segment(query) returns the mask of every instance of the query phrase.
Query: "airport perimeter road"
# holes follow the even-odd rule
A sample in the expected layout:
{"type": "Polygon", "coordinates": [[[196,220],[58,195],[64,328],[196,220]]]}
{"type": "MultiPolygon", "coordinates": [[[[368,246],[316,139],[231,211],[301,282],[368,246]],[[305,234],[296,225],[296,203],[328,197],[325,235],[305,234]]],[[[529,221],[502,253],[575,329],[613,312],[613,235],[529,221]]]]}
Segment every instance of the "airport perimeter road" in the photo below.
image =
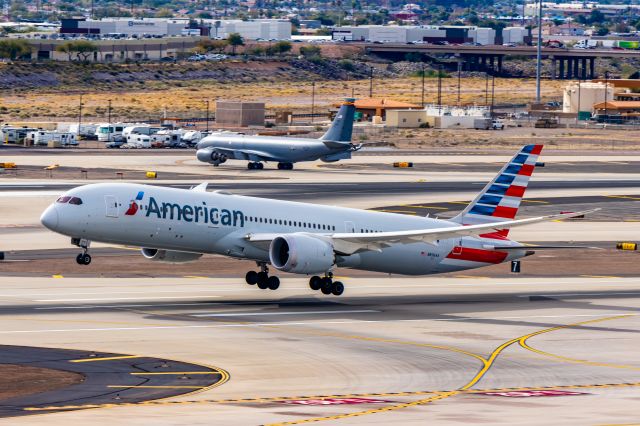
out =
{"type": "MultiPolygon", "coordinates": [[[[240,279],[208,278],[175,279],[25,278],[4,277],[0,300],[1,337],[3,344],[52,347],[156,357],[216,366],[228,372],[231,380],[217,388],[187,396],[147,403],[84,409],[81,403],[58,404],[36,410],[43,415],[22,417],[18,424],[82,425],[107,423],[192,425],[197,424],[255,425],[262,424],[404,424],[579,425],[629,424],[637,422],[640,393],[640,294],[638,278],[583,277],[579,278],[383,278],[341,278],[348,287],[343,297],[326,297],[309,290],[304,279],[286,279],[278,291],[263,291],[242,283],[240,279]]],[[[0,424],[15,425],[16,419],[2,419],[0,424]]]]}

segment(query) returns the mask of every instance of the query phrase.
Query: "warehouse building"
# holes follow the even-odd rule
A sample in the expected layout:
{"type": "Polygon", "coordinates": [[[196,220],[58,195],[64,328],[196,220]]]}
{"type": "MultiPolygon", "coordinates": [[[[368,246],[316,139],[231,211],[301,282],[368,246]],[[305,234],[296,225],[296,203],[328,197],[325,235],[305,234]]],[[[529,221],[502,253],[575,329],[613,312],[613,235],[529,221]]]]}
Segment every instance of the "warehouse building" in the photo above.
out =
{"type": "Polygon", "coordinates": [[[484,45],[496,44],[496,33],[494,29],[471,26],[391,26],[371,25],[369,26],[351,26],[336,27],[332,33],[332,38],[335,40],[369,42],[398,43],[425,42],[431,43],[444,42],[460,44],[465,43],[478,43],[484,45]]]}
{"type": "Polygon", "coordinates": [[[267,40],[275,39],[280,40],[287,40],[291,38],[291,24],[288,20],[268,19],[261,19],[245,21],[239,20],[215,20],[211,19],[194,21],[188,19],[144,18],[139,19],[127,18],[105,18],[98,20],[82,18],[61,19],[60,34],[73,34],[118,35],[126,37],[141,37],[146,35],[167,37],[188,35],[189,36],[210,36],[216,38],[225,38],[232,33],[238,33],[244,38],[250,40],[262,39],[267,40]]]}

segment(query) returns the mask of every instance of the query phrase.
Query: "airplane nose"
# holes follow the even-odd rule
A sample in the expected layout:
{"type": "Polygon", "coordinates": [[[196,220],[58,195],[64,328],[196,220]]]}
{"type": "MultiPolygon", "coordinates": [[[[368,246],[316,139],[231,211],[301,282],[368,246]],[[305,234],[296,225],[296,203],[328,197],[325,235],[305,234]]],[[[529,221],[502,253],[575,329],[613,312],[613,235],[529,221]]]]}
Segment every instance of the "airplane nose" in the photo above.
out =
{"type": "Polygon", "coordinates": [[[56,206],[52,205],[45,210],[41,216],[40,220],[42,224],[47,228],[51,230],[55,230],[58,225],[59,218],[58,213],[56,206]]]}

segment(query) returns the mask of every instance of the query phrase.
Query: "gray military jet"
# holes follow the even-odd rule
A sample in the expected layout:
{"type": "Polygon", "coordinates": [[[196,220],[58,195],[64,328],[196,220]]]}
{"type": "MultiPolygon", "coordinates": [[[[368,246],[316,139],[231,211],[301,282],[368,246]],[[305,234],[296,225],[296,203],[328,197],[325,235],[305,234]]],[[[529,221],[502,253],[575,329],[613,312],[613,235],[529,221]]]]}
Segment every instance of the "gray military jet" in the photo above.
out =
{"type": "Polygon", "coordinates": [[[231,159],[248,161],[248,169],[264,169],[264,162],[277,162],[279,170],[291,170],[296,162],[321,160],[325,162],[332,162],[351,158],[351,153],[360,149],[362,145],[355,145],[351,143],[355,110],[354,99],[346,99],[340,108],[329,130],[319,139],[270,136],[252,136],[236,134],[227,134],[211,135],[202,139],[197,145],[197,160],[217,166],[231,159]]]}

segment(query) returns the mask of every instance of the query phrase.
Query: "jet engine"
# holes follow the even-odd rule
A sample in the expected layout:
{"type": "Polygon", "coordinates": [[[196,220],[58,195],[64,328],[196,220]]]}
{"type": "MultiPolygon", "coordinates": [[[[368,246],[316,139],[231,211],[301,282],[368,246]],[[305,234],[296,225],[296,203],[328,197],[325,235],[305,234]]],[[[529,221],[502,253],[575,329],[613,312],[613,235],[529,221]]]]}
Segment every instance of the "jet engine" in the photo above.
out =
{"type": "Polygon", "coordinates": [[[319,274],[328,271],[333,265],[335,261],[333,246],[328,242],[315,237],[303,234],[289,234],[274,238],[270,244],[269,255],[271,264],[277,269],[285,272],[289,272],[301,274],[319,274]]]}
{"type": "Polygon", "coordinates": [[[213,150],[209,149],[199,149],[196,154],[198,161],[210,163],[216,165],[226,162],[227,156],[223,154],[213,150]]]}
{"type": "Polygon", "coordinates": [[[184,263],[194,261],[200,258],[203,255],[200,253],[195,253],[175,251],[171,251],[159,249],[147,248],[142,248],[141,251],[144,257],[149,260],[162,262],[169,263],[184,263]]]}

